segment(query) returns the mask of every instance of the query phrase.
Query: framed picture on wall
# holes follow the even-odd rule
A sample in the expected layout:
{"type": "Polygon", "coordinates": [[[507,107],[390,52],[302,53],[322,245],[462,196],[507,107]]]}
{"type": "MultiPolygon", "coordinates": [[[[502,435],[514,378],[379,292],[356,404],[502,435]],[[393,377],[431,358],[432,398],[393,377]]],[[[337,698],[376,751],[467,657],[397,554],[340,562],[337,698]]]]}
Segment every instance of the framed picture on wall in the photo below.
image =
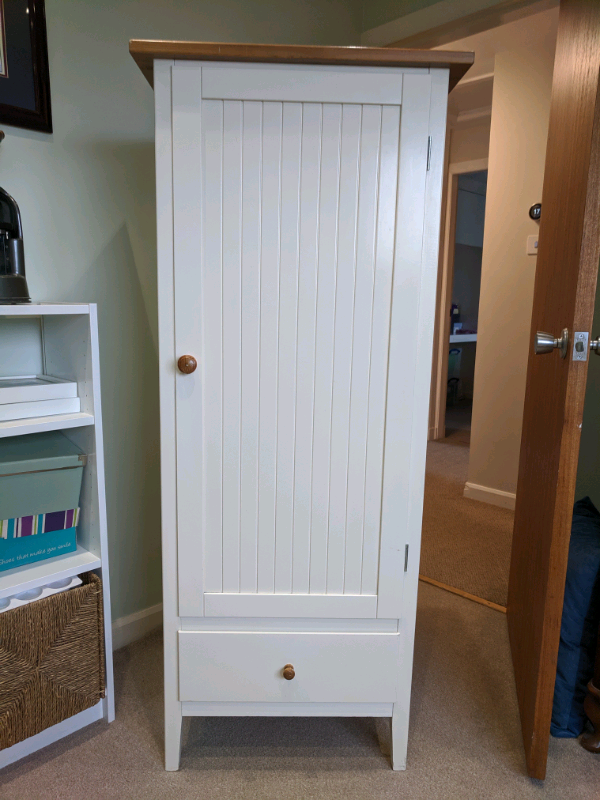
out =
{"type": "Polygon", "coordinates": [[[50,89],[44,0],[0,0],[0,122],[19,127],[52,133],[50,89]]]}

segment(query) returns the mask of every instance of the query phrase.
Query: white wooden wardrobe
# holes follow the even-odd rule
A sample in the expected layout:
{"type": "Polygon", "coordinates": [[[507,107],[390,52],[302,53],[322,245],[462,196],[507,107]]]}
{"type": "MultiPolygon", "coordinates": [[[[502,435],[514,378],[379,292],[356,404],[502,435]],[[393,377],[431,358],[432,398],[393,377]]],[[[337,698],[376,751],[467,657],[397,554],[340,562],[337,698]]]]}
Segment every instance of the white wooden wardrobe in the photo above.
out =
{"type": "Polygon", "coordinates": [[[366,716],[391,718],[394,769],[404,768],[406,759],[436,284],[447,92],[472,63],[472,54],[369,49],[133,41],[129,48],[155,89],[160,353],[166,740],[166,769],[179,768],[182,716],[366,716]]]}

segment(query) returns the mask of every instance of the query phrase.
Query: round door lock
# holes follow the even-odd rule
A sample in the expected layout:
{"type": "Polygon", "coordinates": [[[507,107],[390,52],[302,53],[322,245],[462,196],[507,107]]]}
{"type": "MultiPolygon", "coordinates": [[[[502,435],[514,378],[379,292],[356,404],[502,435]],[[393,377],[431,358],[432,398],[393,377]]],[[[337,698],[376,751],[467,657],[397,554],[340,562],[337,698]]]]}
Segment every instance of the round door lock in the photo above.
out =
{"type": "Polygon", "coordinates": [[[196,370],[197,366],[197,360],[193,356],[189,355],[182,355],[178,360],[177,365],[180,372],[184,374],[191,374],[196,370]]]}
{"type": "Polygon", "coordinates": [[[295,671],[293,665],[289,664],[286,664],[283,669],[283,677],[287,680],[292,680],[295,676],[295,671]]]}
{"type": "Polygon", "coordinates": [[[569,329],[564,328],[560,337],[555,337],[550,333],[538,331],[536,333],[534,344],[534,351],[536,355],[552,352],[554,349],[558,349],[562,359],[566,358],[569,344],[569,329]]]}

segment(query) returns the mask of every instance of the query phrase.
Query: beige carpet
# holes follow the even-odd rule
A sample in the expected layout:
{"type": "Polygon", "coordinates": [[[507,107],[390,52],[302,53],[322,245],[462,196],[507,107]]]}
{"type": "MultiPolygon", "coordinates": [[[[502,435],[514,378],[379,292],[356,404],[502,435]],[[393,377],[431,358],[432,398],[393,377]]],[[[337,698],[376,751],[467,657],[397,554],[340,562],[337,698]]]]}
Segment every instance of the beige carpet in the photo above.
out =
{"type": "Polygon", "coordinates": [[[472,400],[460,400],[455,405],[446,407],[445,425],[446,441],[450,441],[456,443],[470,444],[470,439],[472,415],[472,400]]]}
{"type": "Polygon", "coordinates": [[[451,437],[443,441],[428,443],[420,573],[427,577],[500,605],[506,607],[512,536],[513,512],[484,503],[463,498],[463,492],[468,470],[469,448],[451,437]]]}
{"type": "Polygon", "coordinates": [[[208,718],[192,720],[184,739],[181,769],[177,774],[163,771],[162,668],[161,637],[156,634],[116,654],[117,720],[109,726],[102,721],[0,772],[0,797],[4,800],[235,800],[532,800],[597,800],[600,793],[600,759],[584,751],[575,740],[551,740],[548,776],[544,786],[526,777],[504,615],[425,584],[420,583],[408,771],[394,773],[379,748],[373,719],[208,718]]]}

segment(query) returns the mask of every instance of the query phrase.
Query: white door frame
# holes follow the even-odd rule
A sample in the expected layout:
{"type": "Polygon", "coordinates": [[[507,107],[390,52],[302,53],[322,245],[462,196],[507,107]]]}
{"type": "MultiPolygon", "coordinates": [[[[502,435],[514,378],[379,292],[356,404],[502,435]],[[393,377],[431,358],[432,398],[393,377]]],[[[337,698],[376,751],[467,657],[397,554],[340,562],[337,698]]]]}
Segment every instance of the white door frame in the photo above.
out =
{"type": "Polygon", "coordinates": [[[432,378],[429,440],[436,440],[445,437],[445,426],[448,362],[448,347],[450,331],[450,307],[451,303],[454,267],[454,251],[456,224],[456,207],[459,175],[488,169],[488,158],[469,161],[452,163],[448,165],[445,211],[441,241],[441,254],[438,281],[437,309],[434,336],[434,348],[432,378]]]}

